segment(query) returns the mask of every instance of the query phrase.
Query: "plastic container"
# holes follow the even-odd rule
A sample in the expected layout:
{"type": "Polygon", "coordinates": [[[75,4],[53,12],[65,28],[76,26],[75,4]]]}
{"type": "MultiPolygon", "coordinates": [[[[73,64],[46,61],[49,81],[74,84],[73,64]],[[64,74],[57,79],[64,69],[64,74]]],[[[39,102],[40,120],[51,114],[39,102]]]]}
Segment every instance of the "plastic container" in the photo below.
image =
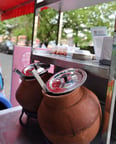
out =
{"type": "Polygon", "coordinates": [[[10,102],[11,101],[9,101],[5,98],[3,94],[0,93],[0,110],[4,110],[5,109],[13,107],[12,106],[10,102]]]}

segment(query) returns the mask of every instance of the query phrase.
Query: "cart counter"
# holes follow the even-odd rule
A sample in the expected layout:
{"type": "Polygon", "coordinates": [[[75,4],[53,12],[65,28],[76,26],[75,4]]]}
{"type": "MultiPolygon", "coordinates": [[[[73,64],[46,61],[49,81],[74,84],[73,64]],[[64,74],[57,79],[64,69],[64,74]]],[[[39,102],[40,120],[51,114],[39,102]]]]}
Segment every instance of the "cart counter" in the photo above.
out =
{"type": "MultiPolygon", "coordinates": [[[[28,127],[24,127],[20,124],[19,119],[22,109],[22,107],[19,106],[15,107],[7,109],[0,111],[0,144],[38,144],[50,144],[47,139],[43,134],[37,122],[38,121],[33,119],[33,120],[29,122],[28,127]]],[[[24,115],[23,118],[23,120],[26,120],[26,115],[24,115]]]]}

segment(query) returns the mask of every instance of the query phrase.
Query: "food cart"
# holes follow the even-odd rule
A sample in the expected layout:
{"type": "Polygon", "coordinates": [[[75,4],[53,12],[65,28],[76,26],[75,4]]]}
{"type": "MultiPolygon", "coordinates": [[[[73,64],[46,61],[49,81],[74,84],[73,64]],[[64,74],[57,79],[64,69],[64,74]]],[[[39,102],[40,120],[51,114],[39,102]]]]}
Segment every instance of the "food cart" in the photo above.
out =
{"type": "MultiPolygon", "coordinates": [[[[69,58],[61,56],[57,56],[49,53],[40,53],[39,50],[35,50],[33,44],[36,34],[36,25],[37,15],[38,9],[43,7],[45,6],[53,8],[61,12],[84,7],[106,2],[113,1],[111,0],[93,1],[87,0],[89,1],[74,0],[70,1],[62,0],[45,0],[43,1],[35,1],[35,7],[34,14],[35,14],[33,30],[32,45],[30,60],[30,63],[34,63],[35,61],[39,61],[48,64],[52,64],[56,66],[56,70],[57,72],[57,67],[64,68],[71,68],[69,67],[85,69],[84,70],[88,72],[88,78],[85,84],[84,85],[88,88],[92,90],[99,98],[103,112],[103,120],[101,125],[101,129],[97,136],[95,138],[91,143],[96,144],[100,143],[102,144],[106,144],[115,143],[115,120],[116,122],[114,110],[115,112],[115,97],[116,93],[115,91],[116,87],[115,78],[116,61],[115,48],[113,54],[112,52],[111,66],[101,65],[97,62],[93,60],[86,60],[86,61],[69,58]]],[[[11,143],[38,143],[36,142],[43,144],[51,143],[43,134],[41,130],[36,125],[36,121],[30,123],[30,126],[28,132],[27,129],[21,127],[18,121],[19,116],[21,112],[21,107],[19,106],[15,108],[10,110],[6,110],[5,113],[1,112],[0,116],[3,120],[3,121],[8,119],[9,117],[10,119],[9,124],[6,123],[6,121],[2,124],[1,122],[0,126],[1,128],[3,125],[3,130],[2,134],[6,133],[5,134],[3,138],[0,140],[4,141],[4,137],[9,139],[11,143]],[[12,131],[12,133],[10,133],[10,132],[10,127],[12,131]]],[[[60,31],[58,37],[59,39],[60,37],[60,31]]],[[[59,30],[61,29],[59,24],[59,30]]],[[[58,38],[58,42],[60,41],[58,38]]]]}

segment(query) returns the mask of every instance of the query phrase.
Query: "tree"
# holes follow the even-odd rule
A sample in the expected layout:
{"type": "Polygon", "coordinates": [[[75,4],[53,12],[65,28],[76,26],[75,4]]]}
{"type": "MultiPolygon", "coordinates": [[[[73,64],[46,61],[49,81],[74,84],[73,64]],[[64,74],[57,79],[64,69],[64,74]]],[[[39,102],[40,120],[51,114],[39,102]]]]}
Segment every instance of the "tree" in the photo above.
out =
{"type": "Polygon", "coordinates": [[[25,35],[27,38],[27,45],[29,45],[29,43],[32,38],[32,33],[33,19],[33,14],[28,14],[30,15],[26,15],[19,17],[15,18],[16,24],[17,24],[17,28],[13,30],[13,35],[17,36],[18,37],[20,35],[25,35]]]}
{"type": "MultiPolygon", "coordinates": [[[[81,46],[90,45],[92,41],[91,30],[90,30],[92,27],[105,26],[107,27],[109,36],[110,35],[112,35],[114,26],[114,17],[113,17],[115,12],[116,2],[114,1],[115,2],[104,3],[99,5],[88,7],[83,8],[76,10],[65,12],[64,11],[63,22],[62,39],[67,38],[66,31],[67,29],[71,29],[73,32],[73,40],[76,46],[81,46]]],[[[57,38],[58,26],[58,12],[50,8],[49,8],[46,10],[40,11],[39,14],[39,24],[38,29],[37,36],[40,40],[43,43],[47,43],[50,41],[55,40],[55,42],[57,38]]],[[[30,15],[27,15],[8,20],[1,23],[0,21],[0,33],[5,33],[6,30],[7,32],[6,23],[14,24],[17,26],[12,29],[11,34],[17,36],[22,35],[26,35],[27,37],[27,41],[29,42],[32,38],[32,32],[33,18],[33,14],[28,14],[30,15]]]]}
{"type": "Polygon", "coordinates": [[[58,20],[58,14],[55,10],[48,8],[50,9],[44,10],[39,12],[39,23],[37,37],[40,39],[41,43],[45,43],[47,45],[49,41],[56,40],[57,36],[57,32],[58,26],[57,22],[58,20]]]}
{"type": "Polygon", "coordinates": [[[33,14],[29,14],[31,15],[27,15],[11,19],[3,21],[4,22],[0,22],[0,33],[3,35],[7,35],[9,37],[14,36],[18,37],[20,35],[26,35],[27,39],[27,41],[30,41],[32,38],[32,32],[33,18],[33,14]]]}
{"type": "Polygon", "coordinates": [[[11,38],[12,31],[16,26],[16,25],[13,20],[7,21],[8,20],[1,22],[0,23],[0,34],[4,35],[10,38],[11,38]]]}
{"type": "Polygon", "coordinates": [[[69,28],[73,30],[73,37],[76,47],[77,45],[81,46],[88,45],[91,43],[92,38],[90,29],[92,28],[90,27],[106,26],[108,30],[109,35],[112,35],[114,21],[114,17],[111,16],[114,15],[116,4],[116,2],[109,2],[111,3],[106,3],[94,6],[82,8],[80,9],[71,11],[64,13],[64,23],[63,28],[65,29],[69,28]]]}
{"type": "Polygon", "coordinates": [[[3,35],[5,32],[5,26],[1,21],[0,23],[0,35],[3,35]]]}

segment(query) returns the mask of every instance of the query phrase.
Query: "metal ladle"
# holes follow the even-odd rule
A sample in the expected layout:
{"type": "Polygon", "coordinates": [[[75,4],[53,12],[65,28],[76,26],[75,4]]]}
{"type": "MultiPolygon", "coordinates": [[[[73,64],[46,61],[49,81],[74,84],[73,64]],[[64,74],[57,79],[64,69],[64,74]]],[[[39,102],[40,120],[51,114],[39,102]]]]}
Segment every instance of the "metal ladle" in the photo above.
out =
{"type": "Polygon", "coordinates": [[[17,69],[13,70],[19,75],[21,79],[25,79],[25,75],[23,73],[17,69]]]}
{"type": "Polygon", "coordinates": [[[42,79],[37,72],[37,66],[35,64],[34,67],[35,69],[32,70],[32,72],[34,76],[40,85],[43,90],[47,93],[48,93],[48,91],[46,85],[42,79]]]}

